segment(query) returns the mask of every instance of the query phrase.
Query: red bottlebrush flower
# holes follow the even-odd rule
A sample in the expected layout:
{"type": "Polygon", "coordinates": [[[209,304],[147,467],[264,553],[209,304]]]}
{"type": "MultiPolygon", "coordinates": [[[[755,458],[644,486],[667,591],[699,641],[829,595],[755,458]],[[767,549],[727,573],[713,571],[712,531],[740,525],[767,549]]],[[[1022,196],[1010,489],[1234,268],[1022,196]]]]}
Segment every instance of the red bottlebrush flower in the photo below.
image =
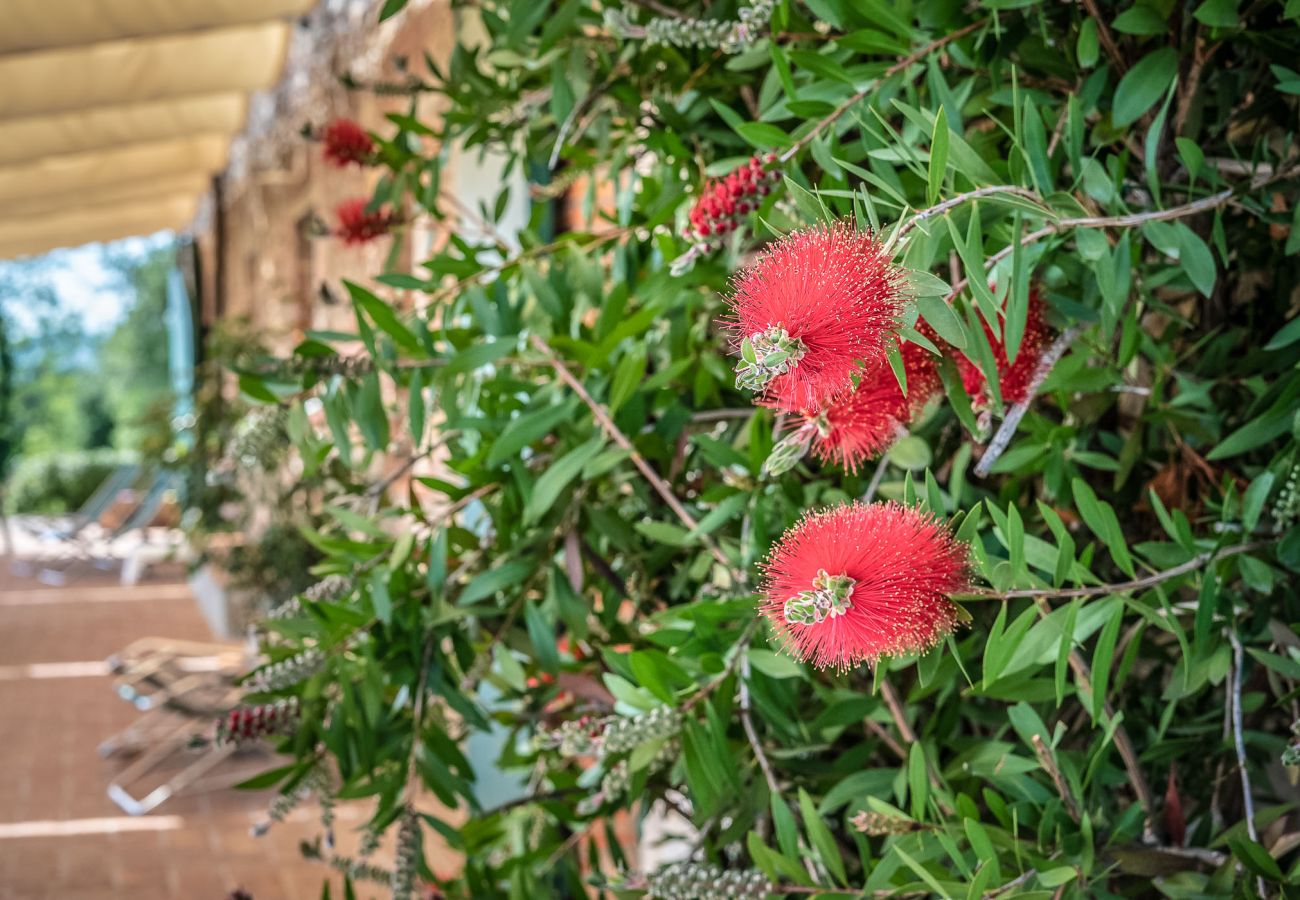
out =
{"type": "Polygon", "coordinates": [[[350,164],[365,165],[371,161],[375,148],[374,142],[368,133],[355,121],[340,118],[332,121],[321,130],[320,136],[323,146],[323,158],[334,167],[343,168],[350,164]]]}
{"type": "Polygon", "coordinates": [[[684,235],[694,241],[706,252],[722,248],[722,241],[709,238],[718,238],[738,228],[745,217],[758,208],[762,196],[769,194],[780,175],[778,170],[768,167],[776,162],[776,155],[770,153],[762,157],[756,156],[721,179],[707,182],[688,216],[690,224],[684,235]]]}
{"type": "Polygon", "coordinates": [[[913,418],[938,391],[941,385],[936,365],[930,352],[916,343],[902,343],[900,350],[907,382],[907,395],[902,391],[892,367],[886,362],[864,376],[856,387],[833,398],[822,412],[804,414],[805,426],[815,430],[811,448],[814,455],[824,461],[833,461],[854,473],[862,463],[886,450],[902,435],[913,418]]]}
{"type": "Polygon", "coordinates": [[[811,513],[781,537],[763,564],[766,599],[761,608],[787,652],[818,667],[845,670],[865,660],[926,650],[955,629],[962,612],[947,596],[968,587],[968,550],[939,521],[912,508],[892,503],[853,503],[811,513]]]}
{"type": "MultiPolygon", "coordinates": [[[[1005,345],[996,339],[987,323],[980,320],[991,347],[997,367],[999,389],[1004,403],[1015,404],[1029,399],[1033,379],[1043,355],[1050,344],[1050,329],[1046,317],[1046,306],[1037,289],[1030,289],[1025,328],[1015,360],[1009,362],[1005,345]]],[[[975,362],[963,355],[957,355],[956,362],[966,390],[974,399],[985,393],[987,378],[975,362]]],[[[989,402],[985,395],[984,402],[989,402]]]]}
{"type": "Polygon", "coordinates": [[[737,372],[737,386],[764,393],[765,400],[787,411],[821,408],[832,396],[848,388],[860,364],[870,371],[885,362],[887,343],[893,336],[904,297],[902,271],[893,266],[883,245],[869,233],[858,232],[847,223],[794,232],[764,251],[757,261],[736,276],[730,314],[718,323],[727,330],[743,361],[737,372]]]}
{"type": "Polygon", "coordinates": [[[232,710],[218,723],[218,743],[230,741],[239,743],[277,734],[284,734],[292,731],[299,717],[299,706],[296,696],[272,703],[238,707],[232,710]]]}
{"type": "Polygon", "coordinates": [[[394,222],[392,214],[385,210],[367,210],[368,201],[364,198],[353,198],[340,204],[336,210],[338,226],[334,234],[348,245],[365,243],[387,234],[394,222]]]}

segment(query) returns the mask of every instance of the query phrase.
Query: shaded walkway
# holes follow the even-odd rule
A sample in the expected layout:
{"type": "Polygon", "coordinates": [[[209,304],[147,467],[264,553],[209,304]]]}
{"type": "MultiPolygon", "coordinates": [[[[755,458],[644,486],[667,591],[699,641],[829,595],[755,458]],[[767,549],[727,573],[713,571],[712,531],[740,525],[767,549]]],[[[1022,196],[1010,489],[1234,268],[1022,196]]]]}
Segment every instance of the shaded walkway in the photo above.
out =
{"type": "MultiPolygon", "coordinates": [[[[107,782],[130,761],[98,757],[98,742],[133,722],[139,713],[113,694],[105,658],[136,638],[147,636],[202,640],[211,638],[178,569],[160,570],[149,580],[130,588],[119,587],[113,575],[93,574],[68,587],[53,588],[0,571],[0,781],[0,900],[102,900],[106,898],[223,900],[234,887],[242,887],[259,900],[306,900],[318,897],[326,870],[299,857],[297,842],[320,832],[310,803],[264,837],[252,838],[248,829],[264,817],[272,792],[221,792],[180,794],[146,817],[129,818],[104,795],[107,782]]],[[[272,765],[272,757],[228,761],[218,772],[272,765]]],[[[338,829],[344,834],[359,823],[358,810],[340,807],[338,829]]]]}

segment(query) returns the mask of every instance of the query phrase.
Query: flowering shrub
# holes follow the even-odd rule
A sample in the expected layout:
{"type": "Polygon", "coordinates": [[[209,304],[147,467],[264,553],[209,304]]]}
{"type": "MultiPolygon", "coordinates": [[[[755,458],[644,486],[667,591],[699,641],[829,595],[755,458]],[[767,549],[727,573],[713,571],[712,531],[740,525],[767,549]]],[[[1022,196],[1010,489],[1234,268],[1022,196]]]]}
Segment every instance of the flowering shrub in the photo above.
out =
{"type": "MultiPolygon", "coordinates": [[[[349,284],[357,334],[313,334],[288,361],[241,373],[246,392],[283,402],[301,461],[353,472],[322,498],[320,583],[264,622],[266,667],[247,681],[249,710],[293,699],[288,765],[258,780],[296,796],[306,778],[375,805],[361,833],[332,833],[305,849],[348,879],[378,881],[403,898],[432,881],[445,897],[719,896],[1279,896],[1299,880],[1293,787],[1283,767],[1300,679],[1297,407],[1300,324],[1297,320],[1297,4],[948,3],[802,0],[669,3],[467,3],[457,14],[472,39],[409,83],[440,95],[439,120],[390,115],[375,195],[348,214],[444,221],[448,148],[493,148],[541,199],[584,182],[610,187],[582,229],[555,233],[550,202],[538,199],[515,252],[493,232],[507,195],[484,207],[483,244],[457,234],[412,271],[377,271],[374,285],[349,284]],[[378,454],[419,461],[438,450],[439,468],[398,493],[360,480],[378,454]],[[683,832],[674,857],[628,837],[651,817],[683,832]],[[382,839],[399,845],[391,871],[368,859],[382,839]],[[367,352],[344,361],[331,343],[346,336],[367,352]],[[304,398],[319,402],[326,425],[308,427],[304,398]]],[[[241,712],[226,729],[253,736],[270,720],[241,712]]]]}

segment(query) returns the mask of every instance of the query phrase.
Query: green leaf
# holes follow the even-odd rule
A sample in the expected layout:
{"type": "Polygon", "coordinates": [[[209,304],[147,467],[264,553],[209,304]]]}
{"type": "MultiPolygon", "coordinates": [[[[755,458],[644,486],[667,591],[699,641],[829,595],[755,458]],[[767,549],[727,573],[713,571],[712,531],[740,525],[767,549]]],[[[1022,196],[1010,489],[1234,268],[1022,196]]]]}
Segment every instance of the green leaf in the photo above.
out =
{"type": "Polygon", "coordinates": [[[1115,30],[1125,34],[1138,35],[1154,35],[1167,33],[1169,26],[1168,20],[1153,8],[1143,3],[1137,3],[1117,15],[1112,22],[1112,26],[1115,30]]]}
{"type": "MultiPolygon", "coordinates": [[[[1274,334],[1270,340],[1265,344],[1264,349],[1268,351],[1272,351],[1284,348],[1300,340],[1300,316],[1290,321],[1274,334]]],[[[1300,204],[1296,207],[1300,210],[1300,204]]]]}
{"type": "Polygon", "coordinates": [[[547,618],[538,603],[530,601],[524,604],[524,614],[527,631],[534,650],[536,660],[543,670],[553,674],[559,670],[560,662],[556,646],[557,635],[554,623],[547,618]]]}
{"type": "Polygon", "coordinates": [[[1184,270],[1193,284],[1201,294],[1208,297],[1213,291],[1216,275],[1215,265],[1209,246],[1184,223],[1178,222],[1175,226],[1179,248],[1179,258],[1184,270]]]}
{"type": "Polygon", "coordinates": [[[918,741],[911,744],[909,749],[907,766],[909,791],[912,817],[919,820],[924,818],[929,797],[929,786],[928,773],[925,753],[923,745],[918,741]]]}
{"type": "Polygon", "coordinates": [[[379,21],[383,22],[395,15],[406,6],[408,0],[386,0],[379,14],[379,21]]]}
{"type": "Polygon", "coordinates": [[[770,650],[758,648],[748,650],[750,663],[752,668],[771,678],[783,679],[797,677],[803,677],[805,673],[803,667],[789,656],[776,653],[770,650]]]}
{"type": "Polygon", "coordinates": [[[821,818],[811,797],[802,786],[799,790],[799,806],[805,829],[810,844],[815,850],[828,871],[834,876],[839,884],[843,885],[847,883],[846,871],[839,850],[832,833],[821,818]]]}
{"type": "Polygon", "coordinates": [[[572,450],[552,464],[536,481],[524,511],[524,522],[534,522],[548,512],[565,487],[577,476],[582,469],[604,446],[605,440],[602,434],[572,450]]]}
{"type": "Polygon", "coordinates": [[[1243,836],[1235,839],[1230,838],[1228,842],[1234,856],[1247,868],[1256,874],[1276,882],[1285,882],[1285,877],[1277,863],[1263,846],[1243,836]]]}
{"type": "Polygon", "coordinates": [[[239,388],[242,393],[255,400],[265,403],[277,404],[280,400],[266,386],[262,379],[246,374],[241,374],[238,379],[239,388]]]}
{"type": "Polygon", "coordinates": [[[1167,46],[1150,53],[1133,66],[1121,79],[1115,90],[1112,109],[1112,123],[1117,128],[1122,128],[1133,123],[1145,113],[1163,96],[1177,72],[1178,52],[1167,46]]]}
{"type": "Polygon", "coordinates": [[[1197,8],[1193,14],[1194,18],[1205,25],[1220,28],[1233,28],[1238,26],[1239,22],[1238,6],[1240,0],[1205,0],[1197,8]]]}
{"type": "Polygon", "coordinates": [[[1254,531],[1261,515],[1266,501],[1275,480],[1274,473],[1266,470],[1256,477],[1244,493],[1242,501],[1242,529],[1247,533],[1254,531]]]}
{"type": "Polygon", "coordinates": [[[674,684],[684,686],[691,683],[691,679],[684,670],[660,650],[638,650],[632,652],[629,658],[629,666],[639,685],[667,704],[675,704],[677,700],[674,684]]]}
{"type": "Polygon", "coordinates": [[[1105,544],[1115,562],[1130,576],[1134,576],[1134,568],[1121,527],[1114,511],[1109,504],[1098,499],[1090,486],[1077,476],[1072,482],[1073,495],[1077,509],[1090,530],[1105,544]]]}
{"type": "Polygon", "coordinates": [[[946,172],[949,142],[949,129],[945,108],[940,106],[935,117],[932,133],[928,177],[928,202],[934,204],[941,191],[946,172]]]}
{"type": "Polygon", "coordinates": [[[415,334],[402,323],[390,305],[368,290],[352,282],[345,280],[344,285],[359,313],[362,309],[379,328],[389,334],[399,346],[408,351],[423,355],[423,349],[415,334]]]}
{"type": "Polygon", "coordinates": [[[933,296],[917,296],[915,302],[918,312],[943,340],[959,350],[964,350],[967,346],[966,332],[959,318],[949,305],[941,298],[933,296]]]}
{"type": "Polygon", "coordinates": [[[633,394],[645,377],[647,361],[644,350],[634,349],[623,356],[616,370],[611,384],[609,404],[609,410],[611,414],[617,411],[633,394]]]}
{"type": "Polygon", "coordinates": [[[1093,18],[1087,16],[1082,23],[1076,44],[1076,58],[1081,68],[1088,69],[1096,65],[1099,57],[1099,34],[1097,24],[1093,18]]]}
{"type": "Polygon", "coordinates": [[[1115,603],[1114,609],[1109,619],[1103,627],[1097,641],[1092,660],[1092,714],[1094,721],[1101,721],[1109,683],[1113,655],[1123,617],[1124,603],[1115,603]]]}
{"type": "Polygon", "coordinates": [[[571,417],[576,401],[570,400],[560,404],[547,406],[519,416],[511,421],[492,444],[487,456],[486,465],[490,468],[495,468],[516,454],[525,447],[552,432],[558,425],[571,417]]]}

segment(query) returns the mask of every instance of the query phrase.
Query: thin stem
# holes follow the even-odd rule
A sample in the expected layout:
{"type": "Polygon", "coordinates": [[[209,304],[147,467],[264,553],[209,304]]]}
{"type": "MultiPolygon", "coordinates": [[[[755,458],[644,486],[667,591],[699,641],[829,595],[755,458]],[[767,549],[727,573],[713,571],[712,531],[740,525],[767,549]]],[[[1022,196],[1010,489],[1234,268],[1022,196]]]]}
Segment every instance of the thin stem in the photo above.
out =
{"type": "Polygon", "coordinates": [[[1063,803],[1067,813],[1077,824],[1080,820],[1080,812],[1076,801],[1051,749],[1046,744],[1040,735],[1036,733],[1031,736],[1033,748],[1041,766],[1047,773],[1063,803]]]}
{"type": "Polygon", "coordinates": [[[896,690],[886,678],[882,677],[880,681],[880,692],[904,742],[908,744],[915,743],[917,739],[916,735],[907,719],[899,696],[896,690]]]}
{"type": "Polygon", "coordinates": [[[1061,333],[1042,356],[1026,391],[1024,399],[1011,406],[974,470],[976,477],[985,477],[1006,449],[1041,385],[1068,348],[1083,330],[1082,325],[1074,324],[1061,333]]]}
{"type": "Polygon", "coordinates": [[[1036,203],[1043,203],[1038,194],[1029,189],[1014,185],[994,185],[980,188],[957,195],[918,212],[900,224],[894,235],[894,240],[901,237],[925,220],[944,213],[963,204],[983,197],[1002,194],[1011,194],[1036,203]]]}
{"type": "Polygon", "coordinates": [[[407,765],[407,780],[404,791],[404,801],[409,807],[414,803],[419,781],[417,763],[418,751],[421,745],[421,734],[426,701],[427,674],[436,637],[431,633],[424,644],[414,700],[412,745],[409,753],[407,765]]]}
{"type": "Polygon", "coordinates": [[[733,646],[731,654],[723,670],[695,694],[682,704],[682,711],[686,712],[705,699],[725,681],[734,672],[741,663],[742,649],[747,648],[758,625],[758,619],[754,617],[745,628],[733,646]]]}
{"type": "MultiPolygon", "coordinates": [[[[1230,626],[1227,631],[1232,648],[1232,664],[1230,676],[1232,727],[1235,750],[1242,788],[1246,830],[1251,841],[1258,843],[1258,833],[1254,822],[1255,814],[1252,786],[1249,773],[1243,733],[1243,719],[1241,693],[1243,689],[1241,685],[1244,650],[1234,627],[1230,626]]],[[[1265,896],[1265,884],[1262,877],[1257,877],[1257,885],[1260,896],[1265,896]]]]}
{"type": "Polygon", "coordinates": [[[1002,592],[987,591],[952,595],[954,600],[996,600],[1021,598],[1064,599],[1083,597],[1103,596],[1146,589],[1201,568],[1214,561],[1269,545],[1273,541],[1263,540],[1233,545],[1214,551],[1204,552],[1181,564],[1143,577],[1121,582],[1074,588],[1052,589],[1019,589],[1002,592]]]}
{"type": "Polygon", "coordinates": [[[861,89],[843,102],[780,155],[779,161],[783,163],[789,161],[811,142],[816,136],[839,120],[845,113],[878,87],[881,82],[904,70],[927,56],[932,52],[971,33],[986,23],[987,19],[981,19],[943,37],[932,41],[888,68],[880,78],[874,79],[861,89]]]}
{"type": "Polygon", "coordinates": [[[862,499],[863,503],[871,503],[876,494],[887,470],[887,457],[882,456],[864,493],[862,499]]]}
{"type": "Polygon", "coordinates": [[[1029,868],[1017,877],[1002,885],[985,892],[982,896],[982,900],[992,900],[1014,889],[1027,883],[1037,875],[1037,871],[1033,868],[1029,868]]]}
{"type": "Polygon", "coordinates": [[[780,796],[780,788],[770,763],[763,749],[752,720],[748,682],[750,671],[747,643],[742,645],[739,653],[740,663],[739,708],[743,728],[769,789],[773,796],[780,796]]]}
{"type": "MultiPolygon", "coordinates": [[[[585,387],[562,362],[547,342],[538,335],[533,335],[530,340],[536,349],[543,353],[560,378],[583,400],[605,432],[615,443],[628,452],[633,463],[683,524],[692,532],[698,531],[698,522],[678,499],[668,484],[649,464],[617,426],[602,405],[593,399],[585,387]]],[[[735,570],[729,560],[709,535],[699,533],[698,537],[718,562],[734,574],[735,570]]]]}
{"type": "MultiPolygon", "coordinates": [[[[1129,781],[1144,813],[1144,842],[1150,846],[1156,843],[1153,824],[1155,798],[1141,765],[1135,747],[1122,722],[1115,722],[1112,739],[1119,753],[1129,781]]],[[[1091,670],[1080,652],[1072,647],[1069,652],[1068,661],[1081,690],[1091,694],[1093,690],[1091,670]]],[[[1111,722],[1116,718],[1113,706],[1102,697],[1102,712],[1111,722]]],[[[1040,597],[1036,602],[1041,618],[1045,618],[1051,611],[1045,600],[1040,597]]]]}

